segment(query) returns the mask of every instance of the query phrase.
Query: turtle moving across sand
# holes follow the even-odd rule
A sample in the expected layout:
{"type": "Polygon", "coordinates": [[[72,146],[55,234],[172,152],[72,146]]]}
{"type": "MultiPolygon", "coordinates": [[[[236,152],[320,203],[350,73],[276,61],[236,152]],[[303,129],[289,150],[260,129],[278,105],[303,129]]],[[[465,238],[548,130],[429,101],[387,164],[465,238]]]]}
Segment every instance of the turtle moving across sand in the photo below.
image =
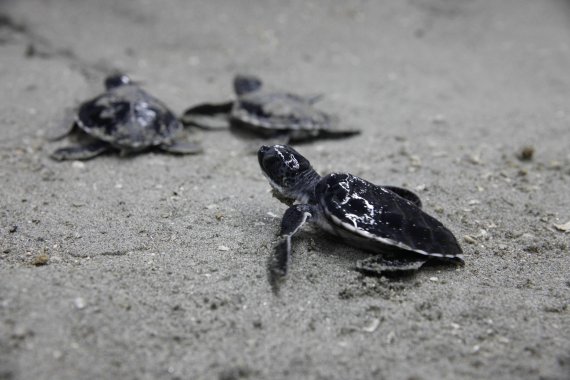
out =
{"type": "Polygon", "coordinates": [[[281,222],[280,240],[269,262],[270,281],[275,291],[286,276],[291,255],[291,237],[307,222],[313,222],[327,232],[340,238],[349,244],[377,254],[369,258],[357,262],[356,268],[363,272],[377,274],[397,273],[416,270],[429,260],[435,259],[463,264],[462,250],[455,237],[443,224],[423,211],[420,197],[407,189],[391,186],[378,186],[358,177],[344,173],[334,173],[321,177],[312,167],[308,160],[291,147],[282,145],[261,146],[258,152],[258,159],[263,173],[268,179],[276,197],[291,207],[286,210],[281,222]]]}
{"type": "Polygon", "coordinates": [[[236,100],[218,104],[205,103],[192,107],[185,111],[181,119],[184,124],[192,125],[208,129],[213,129],[231,126],[233,130],[249,132],[260,137],[282,143],[305,141],[320,138],[326,138],[345,137],[360,133],[359,130],[340,127],[338,118],[317,109],[313,106],[323,96],[304,96],[283,92],[268,92],[263,90],[261,80],[255,76],[243,75],[237,75],[233,82],[236,100]]]}
{"type": "Polygon", "coordinates": [[[61,148],[52,153],[51,157],[57,160],[84,160],[89,159],[111,150],[119,150],[122,154],[126,154],[155,148],[172,153],[183,154],[193,154],[201,152],[202,148],[197,144],[181,140],[179,135],[183,129],[183,125],[172,112],[160,101],[143,90],[127,76],[123,74],[116,74],[105,78],[105,92],[98,96],[81,104],[75,114],[71,114],[72,120],[68,120],[56,136],[51,136],[52,140],[60,139],[69,134],[75,129],[80,129],[83,140],[87,140],[86,144],[61,148]]]}

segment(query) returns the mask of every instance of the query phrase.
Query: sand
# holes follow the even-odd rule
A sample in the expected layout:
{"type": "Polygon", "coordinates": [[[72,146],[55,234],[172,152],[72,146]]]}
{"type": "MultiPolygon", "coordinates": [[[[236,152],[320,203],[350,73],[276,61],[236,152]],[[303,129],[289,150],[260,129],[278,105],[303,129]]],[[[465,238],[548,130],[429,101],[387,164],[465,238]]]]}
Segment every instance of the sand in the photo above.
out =
{"type": "Polygon", "coordinates": [[[566,1],[454,1],[448,0],[311,2],[307,1],[220,1],[2,0],[0,6],[0,379],[570,379],[570,233],[556,229],[570,220],[570,3],[566,1]],[[466,255],[464,268],[430,266],[409,278],[365,277],[354,270],[355,262],[368,254],[329,238],[326,234],[309,226],[295,237],[292,270],[279,298],[271,293],[265,269],[286,206],[273,199],[248,142],[228,132],[188,132],[206,148],[203,155],[181,157],[154,152],[124,158],[112,153],[86,162],[54,162],[48,154],[70,141],[48,142],[45,138],[65,109],[101,92],[103,76],[115,70],[127,72],[178,113],[195,103],[230,99],[232,75],[243,72],[259,74],[269,86],[325,96],[319,108],[338,115],[347,126],[362,128],[362,135],[345,140],[323,140],[297,146],[321,173],[345,170],[375,183],[409,187],[423,198],[425,210],[442,221],[459,238],[466,255]]]}

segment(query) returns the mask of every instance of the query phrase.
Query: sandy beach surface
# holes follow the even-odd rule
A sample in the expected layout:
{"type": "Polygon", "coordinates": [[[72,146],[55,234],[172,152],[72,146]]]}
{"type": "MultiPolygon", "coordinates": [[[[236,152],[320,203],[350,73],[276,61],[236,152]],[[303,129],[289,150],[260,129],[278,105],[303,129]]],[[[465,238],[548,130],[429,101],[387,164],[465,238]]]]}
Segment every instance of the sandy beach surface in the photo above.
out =
{"type": "Polygon", "coordinates": [[[1,0],[0,15],[0,379],[570,379],[570,231],[570,143],[570,2],[562,0],[257,1],[43,0],[1,0]],[[274,245],[285,206],[272,197],[248,141],[227,131],[188,130],[191,139],[202,142],[205,152],[197,156],[177,156],[154,152],[125,157],[113,153],[83,162],[55,162],[48,154],[70,141],[49,142],[46,138],[65,110],[101,92],[103,77],[117,70],[127,72],[178,113],[195,103],[231,99],[234,73],[259,74],[269,86],[305,94],[326,94],[319,108],[338,115],[345,125],[363,129],[360,136],[341,140],[321,140],[296,146],[321,173],[350,172],[375,183],[409,187],[422,197],[425,210],[442,221],[458,238],[466,255],[463,268],[430,266],[407,278],[366,277],[354,270],[355,262],[369,254],[346,245],[307,225],[295,238],[291,272],[279,298],[271,294],[265,266],[274,245]]]}

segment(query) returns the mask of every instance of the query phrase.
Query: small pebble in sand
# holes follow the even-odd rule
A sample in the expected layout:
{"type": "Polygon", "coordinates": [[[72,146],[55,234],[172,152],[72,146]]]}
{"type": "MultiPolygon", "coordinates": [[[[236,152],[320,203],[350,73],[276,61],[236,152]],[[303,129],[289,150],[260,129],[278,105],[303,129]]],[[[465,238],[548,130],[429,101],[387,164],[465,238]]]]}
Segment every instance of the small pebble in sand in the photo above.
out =
{"type": "Polygon", "coordinates": [[[422,163],[420,157],[416,155],[411,155],[409,156],[410,162],[410,166],[414,168],[418,168],[422,166],[422,163]]]}
{"type": "Polygon", "coordinates": [[[362,330],[366,332],[373,332],[377,329],[380,324],[380,320],[376,318],[375,318],[371,320],[369,324],[363,327],[362,330]]]}
{"type": "Polygon", "coordinates": [[[437,125],[441,125],[446,124],[447,121],[445,115],[441,114],[436,114],[436,115],[432,117],[432,123],[437,125]]]}
{"type": "Polygon", "coordinates": [[[532,160],[534,153],[534,147],[530,146],[526,146],[522,148],[518,156],[518,158],[522,161],[528,161],[532,160]]]}
{"type": "Polygon", "coordinates": [[[10,227],[8,231],[10,233],[15,233],[17,231],[18,227],[17,225],[14,225],[10,227]]]}
{"type": "Polygon", "coordinates": [[[498,336],[497,339],[500,343],[506,344],[510,343],[510,340],[507,338],[502,336],[498,336]]]}
{"type": "Polygon", "coordinates": [[[73,161],[71,165],[73,169],[84,169],[85,167],[85,163],[80,161],[73,161]]]}
{"type": "Polygon", "coordinates": [[[570,230],[570,221],[567,222],[563,224],[554,224],[554,227],[558,230],[564,232],[569,232],[570,230]]]}
{"type": "Polygon", "coordinates": [[[416,185],[415,190],[419,192],[421,191],[425,191],[427,187],[426,184],[421,184],[417,186],[416,185]]]}
{"type": "Polygon", "coordinates": [[[562,164],[560,161],[554,160],[552,161],[550,161],[548,165],[548,168],[552,170],[558,170],[562,169],[562,164]]]}
{"type": "Polygon", "coordinates": [[[439,281],[438,277],[430,277],[429,280],[433,282],[437,282],[439,281]]]}
{"type": "Polygon", "coordinates": [[[32,265],[39,266],[45,265],[48,263],[49,259],[48,255],[46,254],[40,254],[36,256],[35,256],[32,261],[32,265]]]}
{"type": "Polygon", "coordinates": [[[273,218],[277,218],[278,216],[278,215],[272,212],[267,212],[267,215],[273,218]]]}
{"type": "Polygon", "coordinates": [[[482,163],[482,161],[479,155],[474,154],[470,154],[465,157],[465,159],[466,161],[474,165],[481,165],[482,163]]]}
{"type": "Polygon", "coordinates": [[[78,297],[74,299],[74,305],[77,309],[81,309],[80,310],[85,308],[86,304],[85,300],[82,297],[78,297]]]}
{"type": "Polygon", "coordinates": [[[464,238],[464,241],[470,244],[476,244],[476,239],[473,237],[469,235],[466,235],[462,238],[464,238]]]}
{"type": "Polygon", "coordinates": [[[221,251],[228,251],[231,249],[228,247],[223,245],[219,245],[221,246],[218,246],[218,250],[221,251]]]}

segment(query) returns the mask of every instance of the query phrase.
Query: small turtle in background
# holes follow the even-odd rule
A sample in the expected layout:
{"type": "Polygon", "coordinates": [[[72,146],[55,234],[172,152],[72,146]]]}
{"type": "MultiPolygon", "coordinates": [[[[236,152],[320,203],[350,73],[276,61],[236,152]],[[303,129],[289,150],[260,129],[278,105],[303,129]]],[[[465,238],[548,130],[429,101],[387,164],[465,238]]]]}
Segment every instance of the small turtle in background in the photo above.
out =
{"type": "Polygon", "coordinates": [[[320,138],[330,138],[351,136],[360,133],[359,130],[340,127],[338,118],[317,109],[313,106],[323,96],[304,96],[283,92],[267,92],[262,89],[262,81],[254,76],[238,75],[234,78],[233,85],[236,96],[235,100],[218,104],[205,103],[192,107],[185,111],[181,119],[184,124],[210,129],[222,128],[230,126],[236,131],[248,131],[263,138],[282,143],[305,141],[320,138]]]}
{"type": "Polygon", "coordinates": [[[51,157],[57,160],[86,160],[111,150],[119,150],[122,155],[154,148],[173,153],[182,154],[193,154],[201,152],[202,148],[197,144],[181,140],[179,134],[183,131],[183,126],[174,114],[160,101],[143,90],[127,76],[123,74],[116,74],[106,78],[104,83],[106,91],[100,95],[81,104],[75,114],[70,114],[67,121],[51,140],[61,139],[77,128],[81,131],[83,140],[88,140],[85,144],[61,148],[52,153],[51,157]]]}
{"type": "Polygon", "coordinates": [[[377,254],[367,259],[358,261],[355,267],[360,271],[372,274],[384,274],[418,270],[428,260],[443,260],[463,264],[461,248],[454,235],[440,222],[423,211],[420,197],[407,189],[391,186],[378,186],[353,175],[342,173],[334,173],[321,177],[312,167],[308,160],[291,147],[282,145],[260,147],[258,154],[258,159],[263,173],[268,179],[277,198],[290,206],[282,218],[280,235],[281,239],[269,261],[269,278],[275,292],[286,275],[291,255],[291,237],[307,222],[313,222],[328,233],[339,237],[349,244],[377,254]]]}

